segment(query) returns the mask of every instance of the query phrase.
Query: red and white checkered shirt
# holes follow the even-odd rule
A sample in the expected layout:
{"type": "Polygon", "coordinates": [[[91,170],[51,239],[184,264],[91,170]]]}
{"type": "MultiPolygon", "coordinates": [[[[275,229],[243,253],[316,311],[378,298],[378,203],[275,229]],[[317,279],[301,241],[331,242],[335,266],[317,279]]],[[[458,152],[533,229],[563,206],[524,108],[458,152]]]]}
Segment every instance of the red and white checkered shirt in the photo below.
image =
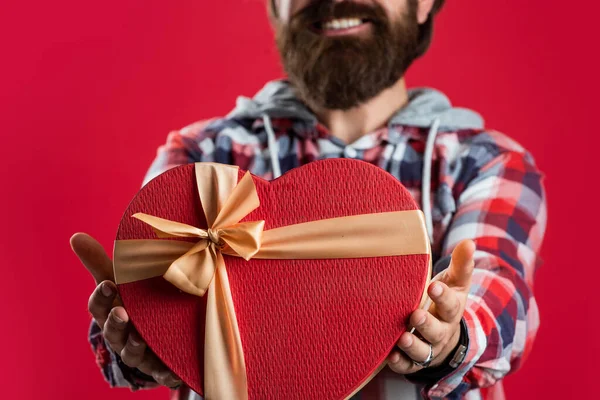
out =
{"type": "MultiPolygon", "coordinates": [[[[542,178],[531,156],[516,142],[496,131],[479,129],[441,130],[436,139],[433,154],[431,197],[433,216],[433,236],[434,274],[448,267],[450,252],[462,239],[473,239],[477,246],[473,279],[464,317],[468,330],[469,343],[466,358],[454,372],[437,382],[418,387],[390,370],[384,370],[352,399],[382,399],[433,398],[504,399],[501,380],[505,375],[518,369],[530,351],[539,325],[539,314],[532,290],[535,271],[540,263],[538,253],[546,227],[546,208],[542,178]]],[[[291,119],[273,117],[272,122],[279,149],[279,161],[283,172],[318,159],[350,156],[377,165],[397,178],[412,194],[417,202],[421,202],[421,187],[424,148],[429,129],[399,124],[385,127],[362,137],[356,146],[347,145],[331,135],[319,124],[300,124],[291,119]]],[[[147,180],[176,165],[204,161],[236,165],[266,179],[272,178],[266,134],[262,119],[247,120],[224,118],[194,124],[169,134],[166,144],[159,148],[157,157],[149,171],[147,180]]],[[[98,328],[93,323],[89,337],[105,376],[111,386],[126,386],[136,389],[156,386],[138,372],[128,369],[113,352],[108,351],[98,328]]],[[[184,400],[201,398],[184,387],[172,392],[172,399],[184,400]]]]}

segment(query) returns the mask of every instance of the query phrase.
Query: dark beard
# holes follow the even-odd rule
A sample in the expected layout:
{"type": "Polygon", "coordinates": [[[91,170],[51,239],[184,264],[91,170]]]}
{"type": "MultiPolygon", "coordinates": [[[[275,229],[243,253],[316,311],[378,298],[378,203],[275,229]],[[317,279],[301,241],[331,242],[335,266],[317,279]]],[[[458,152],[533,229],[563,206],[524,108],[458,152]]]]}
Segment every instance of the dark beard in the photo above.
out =
{"type": "Polygon", "coordinates": [[[351,2],[336,3],[329,0],[313,2],[291,19],[289,24],[277,26],[276,39],[284,69],[301,99],[314,109],[331,109],[348,110],[366,102],[394,84],[402,77],[417,55],[419,28],[417,21],[415,1],[408,0],[409,8],[400,20],[391,22],[382,7],[377,4],[369,5],[351,2]],[[358,18],[371,21],[371,33],[365,37],[327,37],[316,33],[313,29],[316,23],[334,18],[358,18]]]}

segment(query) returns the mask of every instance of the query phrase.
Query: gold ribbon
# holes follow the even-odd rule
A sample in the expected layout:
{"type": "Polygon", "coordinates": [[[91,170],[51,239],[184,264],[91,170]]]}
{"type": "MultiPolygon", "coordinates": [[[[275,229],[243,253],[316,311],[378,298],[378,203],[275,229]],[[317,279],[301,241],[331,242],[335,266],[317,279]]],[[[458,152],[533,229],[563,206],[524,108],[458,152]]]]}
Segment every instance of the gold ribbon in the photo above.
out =
{"type": "Polygon", "coordinates": [[[396,256],[431,253],[422,212],[415,210],[358,215],[307,222],[263,231],[265,221],[239,222],[260,205],[252,177],[248,172],[238,183],[238,167],[211,163],[195,163],[195,171],[198,191],[209,228],[205,230],[192,226],[140,213],[132,216],[153,227],[159,240],[119,240],[115,241],[114,262],[116,284],[121,284],[161,276],[184,292],[199,296],[208,295],[205,328],[204,392],[207,400],[219,399],[246,400],[248,396],[245,361],[223,254],[249,259],[322,259],[396,256]],[[162,239],[175,237],[199,239],[196,243],[162,239]]]}

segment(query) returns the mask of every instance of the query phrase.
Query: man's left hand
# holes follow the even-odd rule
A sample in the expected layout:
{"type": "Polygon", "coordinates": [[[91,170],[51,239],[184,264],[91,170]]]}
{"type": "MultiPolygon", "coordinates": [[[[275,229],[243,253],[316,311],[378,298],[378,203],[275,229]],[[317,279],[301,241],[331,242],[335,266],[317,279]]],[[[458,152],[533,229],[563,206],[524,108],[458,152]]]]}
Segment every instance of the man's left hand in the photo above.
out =
{"type": "Polygon", "coordinates": [[[416,329],[415,334],[406,331],[400,338],[397,344],[399,350],[394,350],[388,358],[388,364],[393,371],[403,375],[415,373],[423,368],[417,365],[413,361],[423,362],[428,358],[430,351],[429,342],[433,347],[434,358],[429,367],[434,367],[442,364],[459,343],[461,329],[460,325],[470,287],[474,264],[473,257],[476,245],[470,240],[464,240],[453,251],[449,267],[443,273],[440,279],[430,284],[428,293],[433,303],[428,311],[421,309],[417,310],[410,316],[410,326],[416,329]],[[420,336],[414,335],[418,332],[420,336]]]}

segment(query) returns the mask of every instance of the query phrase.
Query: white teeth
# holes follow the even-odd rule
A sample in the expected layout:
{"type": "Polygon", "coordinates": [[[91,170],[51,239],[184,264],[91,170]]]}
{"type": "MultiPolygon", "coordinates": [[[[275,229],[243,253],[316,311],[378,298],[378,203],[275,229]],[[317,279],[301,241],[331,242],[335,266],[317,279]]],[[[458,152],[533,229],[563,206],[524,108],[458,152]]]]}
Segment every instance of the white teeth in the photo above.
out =
{"type": "Polygon", "coordinates": [[[325,30],[336,30],[352,28],[358,26],[362,24],[361,20],[357,18],[353,18],[349,19],[337,19],[328,21],[322,25],[325,30]]]}

